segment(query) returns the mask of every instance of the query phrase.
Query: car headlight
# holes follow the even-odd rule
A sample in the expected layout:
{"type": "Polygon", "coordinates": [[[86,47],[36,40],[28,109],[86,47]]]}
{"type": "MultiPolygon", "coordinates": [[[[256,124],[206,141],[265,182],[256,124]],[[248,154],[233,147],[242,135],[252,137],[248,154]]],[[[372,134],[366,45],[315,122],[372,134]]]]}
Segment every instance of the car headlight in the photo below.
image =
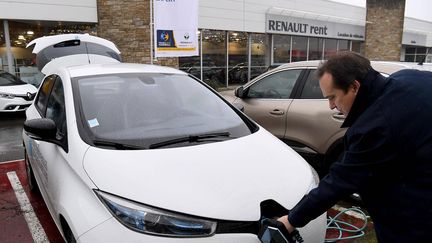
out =
{"type": "Polygon", "coordinates": [[[0,97],[3,98],[14,99],[15,97],[15,95],[6,93],[0,93],[0,97]]]}
{"type": "Polygon", "coordinates": [[[95,191],[99,197],[118,221],[130,229],[143,233],[161,236],[174,237],[204,237],[213,235],[216,229],[217,223],[211,221],[161,210],[147,206],[99,191],[95,191]]]}

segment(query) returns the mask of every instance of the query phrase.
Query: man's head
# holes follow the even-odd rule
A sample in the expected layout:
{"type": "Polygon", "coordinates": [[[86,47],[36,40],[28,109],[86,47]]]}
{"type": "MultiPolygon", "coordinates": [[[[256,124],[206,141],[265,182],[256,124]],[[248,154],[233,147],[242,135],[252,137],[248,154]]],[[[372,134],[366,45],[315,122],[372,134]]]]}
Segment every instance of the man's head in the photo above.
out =
{"type": "Polygon", "coordinates": [[[370,61],[364,57],[354,52],[341,52],[329,58],[329,60],[324,63],[319,67],[317,72],[321,89],[324,96],[329,102],[330,110],[335,108],[347,116],[351,108],[361,84],[361,80],[365,77],[371,67],[370,65],[370,61]]]}

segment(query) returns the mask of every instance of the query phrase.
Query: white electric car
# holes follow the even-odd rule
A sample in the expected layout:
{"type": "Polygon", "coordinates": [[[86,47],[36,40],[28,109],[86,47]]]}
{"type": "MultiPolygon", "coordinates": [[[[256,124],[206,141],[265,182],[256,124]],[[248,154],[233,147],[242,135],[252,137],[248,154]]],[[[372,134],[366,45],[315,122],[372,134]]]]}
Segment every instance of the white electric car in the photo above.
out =
{"type": "MultiPolygon", "coordinates": [[[[213,90],[202,82],[177,69],[148,65],[120,63],[119,51],[112,42],[94,36],[71,34],[39,38],[33,41],[38,66],[46,76],[33,104],[27,109],[23,135],[28,178],[32,188],[40,191],[57,226],[67,242],[149,242],[193,242],[258,243],[258,225],[261,218],[283,215],[318,183],[316,173],[298,154],[224,100],[213,90]]],[[[325,215],[322,215],[300,230],[305,242],[323,242],[326,228],[325,215]]]]}
{"type": "Polygon", "coordinates": [[[0,70],[0,112],[12,112],[23,111],[31,105],[37,91],[37,89],[32,85],[26,83],[21,80],[17,77],[7,72],[0,70]]]}

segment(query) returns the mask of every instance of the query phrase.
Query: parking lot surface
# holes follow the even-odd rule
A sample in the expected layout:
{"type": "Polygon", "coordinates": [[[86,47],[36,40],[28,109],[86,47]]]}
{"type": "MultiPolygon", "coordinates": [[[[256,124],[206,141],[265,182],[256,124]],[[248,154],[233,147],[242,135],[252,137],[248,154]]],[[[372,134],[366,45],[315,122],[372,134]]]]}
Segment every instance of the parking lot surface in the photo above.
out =
{"type": "Polygon", "coordinates": [[[42,198],[39,194],[30,192],[26,177],[25,164],[23,160],[16,160],[18,161],[0,162],[0,242],[11,243],[40,242],[63,242],[62,238],[49,214],[48,210],[45,205],[42,198]]]}

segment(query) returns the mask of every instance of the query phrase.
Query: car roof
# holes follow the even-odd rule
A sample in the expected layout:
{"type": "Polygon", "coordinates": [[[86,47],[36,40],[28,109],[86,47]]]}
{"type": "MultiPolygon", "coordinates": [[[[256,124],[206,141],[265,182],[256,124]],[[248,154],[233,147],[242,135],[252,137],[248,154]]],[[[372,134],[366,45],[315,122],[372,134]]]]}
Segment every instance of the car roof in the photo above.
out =
{"type": "MultiPolygon", "coordinates": [[[[424,63],[422,66],[415,62],[406,62],[384,61],[371,61],[371,66],[376,70],[383,73],[390,74],[403,69],[414,69],[432,71],[432,63],[424,63]]],[[[300,67],[310,68],[311,67],[317,67],[325,61],[322,60],[315,60],[311,61],[304,61],[288,63],[282,65],[272,70],[277,70],[289,68],[300,67]]]]}
{"type": "Polygon", "coordinates": [[[93,64],[74,66],[68,67],[64,67],[69,73],[70,77],[78,77],[87,76],[108,74],[127,73],[153,73],[176,74],[181,74],[188,75],[184,72],[173,68],[155,65],[142,64],[124,63],[116,63],[112,64],[93,64]]]}

